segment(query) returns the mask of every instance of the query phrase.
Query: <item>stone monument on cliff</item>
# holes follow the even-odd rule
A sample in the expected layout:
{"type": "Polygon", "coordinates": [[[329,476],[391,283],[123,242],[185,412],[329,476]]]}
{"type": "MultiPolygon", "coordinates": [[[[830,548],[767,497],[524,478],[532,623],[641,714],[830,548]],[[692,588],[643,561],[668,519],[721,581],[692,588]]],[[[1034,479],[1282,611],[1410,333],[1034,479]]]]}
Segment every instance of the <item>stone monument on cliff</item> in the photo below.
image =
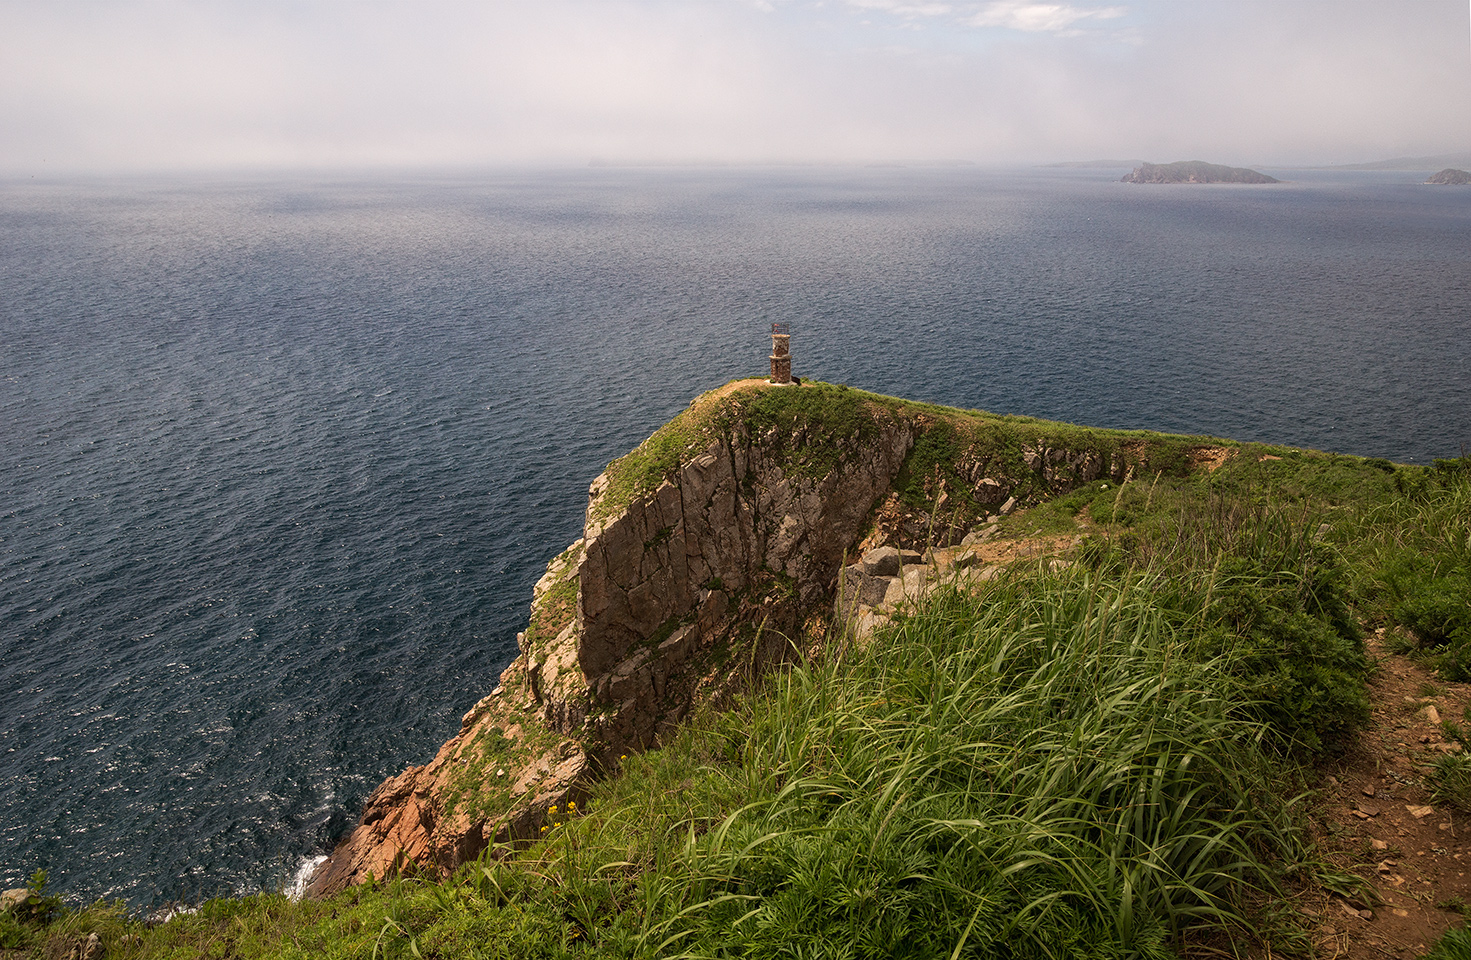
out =
{"type": "Polygon", "coordinates": [[[788,323],[774,322],[771,324],[772,352],[770,356],[771,368],[770,382],[781,384],[792,384],[791,369],[791,358],[789,350],[790,330],[788,323]]]}

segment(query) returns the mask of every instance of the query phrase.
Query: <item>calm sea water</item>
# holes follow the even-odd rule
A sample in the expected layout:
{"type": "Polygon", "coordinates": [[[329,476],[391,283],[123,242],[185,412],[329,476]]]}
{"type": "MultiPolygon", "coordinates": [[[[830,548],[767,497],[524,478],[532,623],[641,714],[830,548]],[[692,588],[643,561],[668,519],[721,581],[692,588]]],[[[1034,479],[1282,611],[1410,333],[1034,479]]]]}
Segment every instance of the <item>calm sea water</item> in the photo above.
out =
{"type": "Polygon", "coordinates": [[[11,887],[42,866],[71,898],[122,897],[136,908],[279,885],[351,823],[365,796],[383,777],[429,757],[507,663],[543,564],[578,534],[588,481],[704,389],[764,368],[769,321],[793,323],[794,373],[918,399],[1109,426],[1203,433],[1424,462],[1471,444],[1471,189],[1423,187],[1401,174],[1287,174],[1297,182],[1275,187],[1149,188],[1111,182],[1122,171],[845,170],[545,172],[458,178],[15,182],[0,185],[0,884],[11,887]]]}

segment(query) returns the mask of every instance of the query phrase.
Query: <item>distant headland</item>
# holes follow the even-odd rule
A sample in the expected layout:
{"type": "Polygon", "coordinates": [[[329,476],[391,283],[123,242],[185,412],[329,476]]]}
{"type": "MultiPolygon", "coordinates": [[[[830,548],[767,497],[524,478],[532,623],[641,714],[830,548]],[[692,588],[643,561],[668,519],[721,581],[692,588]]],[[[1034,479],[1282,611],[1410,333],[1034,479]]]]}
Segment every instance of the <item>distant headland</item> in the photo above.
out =
{"type": "Polygon", "coordinates": [[[1464,170],[1452,168],[1446,168],[1428,178],[1424,183],[1440,185],[1460,185],[1471,184],[1471,174],[1464,170]]]}
{"type": "Polygon", "coordinates": [[[1269,184],[1282,182],[1274,178],[1251,169],[1212,164],[1201,161],[1179,161],[1174,163],[1162,164],[1142,163],[1131,172],[1122,178],[1122,182],[1135,183],[1222,183],[1269,184]]]}

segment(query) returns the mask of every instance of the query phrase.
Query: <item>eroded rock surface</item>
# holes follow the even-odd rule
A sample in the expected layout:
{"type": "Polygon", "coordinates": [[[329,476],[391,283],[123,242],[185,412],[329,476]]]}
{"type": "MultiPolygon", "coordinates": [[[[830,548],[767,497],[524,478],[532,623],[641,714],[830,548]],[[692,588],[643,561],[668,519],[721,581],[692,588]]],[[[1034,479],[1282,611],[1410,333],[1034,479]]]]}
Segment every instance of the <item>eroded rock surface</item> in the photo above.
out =
{"type": "Polygon", "coordinates": [[[695,655],[739,640],[757,645],[747,659],[758,671],[794,652],[801,615],[830,596],[836,570],[864,527],[874,504],[888,489],[914,442],[913,423],[893,416],[881,418],[874,438],[853,446],[824,476],[805,476],[791,469],[782,437],[751,437],[742,431],[715,441],[683,465],[676,478],[603,520],[601,509],[607,483],[602,477],[591,486],[577,614],[561,650],[528,652],[534,670],[558,657],[570,661],[565,644],[575,650],[577,671],[563,668],[537,682],[550,706],[546,719],[559,730],[583,737],[605,760],[652,744],[661,726],[682,718],[707,677],[708,657],[695,655]]]}

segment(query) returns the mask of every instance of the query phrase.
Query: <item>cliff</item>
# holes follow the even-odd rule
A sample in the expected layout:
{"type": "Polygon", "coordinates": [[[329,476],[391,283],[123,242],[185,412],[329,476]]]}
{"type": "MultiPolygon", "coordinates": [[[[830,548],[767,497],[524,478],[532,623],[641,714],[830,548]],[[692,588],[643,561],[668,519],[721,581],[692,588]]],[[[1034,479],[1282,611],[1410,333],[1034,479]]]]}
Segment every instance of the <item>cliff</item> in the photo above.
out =
{"type": "Polygon", "coordinates": [[[1101,430],[917,404],[826,384],[780,387],[752,379],[704,395],[629,455],[613,462],[590,486],[583,536],[553,560],[534,591],[529,626],[518,638],[519,654],[431,762],[388,779],[370,795],[358,826],[340,843],[307,886],[315,897],[407,869],[443,874],[495,844],[511,844],[537,836],[550,810],[579,799],[592,779],[614,772],[625,755],[653,747],[702,702],[719,707],[769,669],[795,657],[827,635],[839,581],[871,594],[839,606],[845,618],[861,618],[892,582],[904,583],[906,552],[975,541],[986,518],[1100,478],[1189,470],[1205,440],[1101,430]],[[850,555],[884,545],[895,549],[888,555],[843,570],[850,555]]]}
{"type": "Polygon", "coordinates": [[[1158,184],[1171,183],[1218,183],[1269,184],[1282,182],[1274,178],[1254,170],[1208,163],[1201,161],[1181,161],[1167,164],[1154,164],[1145,162],[1123,177],[1121,182],[1158,184]]]}

